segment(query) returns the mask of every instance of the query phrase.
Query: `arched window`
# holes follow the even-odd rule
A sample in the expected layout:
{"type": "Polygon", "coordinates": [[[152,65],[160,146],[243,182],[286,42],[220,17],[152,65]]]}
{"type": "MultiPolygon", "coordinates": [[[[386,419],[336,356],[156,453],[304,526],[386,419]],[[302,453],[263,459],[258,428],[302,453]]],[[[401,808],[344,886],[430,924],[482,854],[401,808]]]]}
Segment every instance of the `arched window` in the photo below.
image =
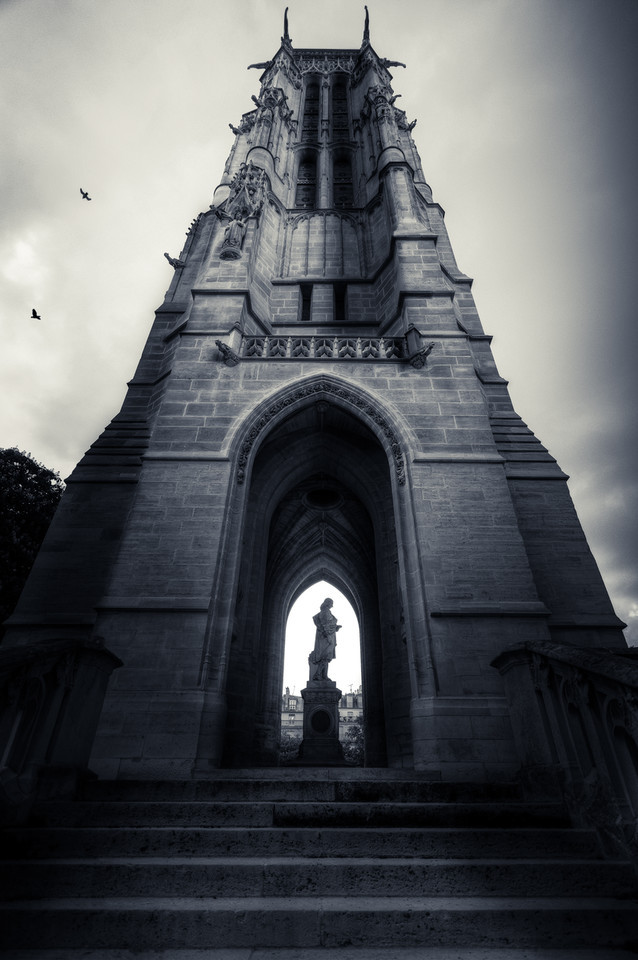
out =
{"type": "Polygon", "coordinates": [[[307,84],[303,118],[302,135],[302,140],[316,140],[318,135],[319,109],[319,86],[316,81],[312,81],[307,84]]]}
{"type": "Polygon", "coordinates": [[[300,156],[297,177],[297,183],[295,201],[295,207],[314,207],[316,199],[316,155],[311,151],[306,151],[300,156]]]}
{"type": "Polygon", "coordinates": [[[351,161],[348,153],[339,153],[334,156],[333,163],[333,204],[335,207],[342,208],[352,207],[354,203],[351,161]]]}

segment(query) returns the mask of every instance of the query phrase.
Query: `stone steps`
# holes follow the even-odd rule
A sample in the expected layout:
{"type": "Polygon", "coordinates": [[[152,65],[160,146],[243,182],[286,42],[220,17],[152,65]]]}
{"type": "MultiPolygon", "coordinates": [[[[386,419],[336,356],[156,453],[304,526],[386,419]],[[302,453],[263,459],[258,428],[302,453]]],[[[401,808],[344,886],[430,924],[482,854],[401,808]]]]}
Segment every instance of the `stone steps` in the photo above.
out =
{"type": "Polygon", "coordinates": [[[34,815],[50,826],[168,826],[178,823],[184,826],[285,827],[416,827],[471,826],[476,827],[567,826],[568,822],[563,806],[551,803],[523,804],[514,801],[465,803],[361,802],[298,802],[230,801],[226,802],[190,801],[124,801],[79,801],[75,802],[53,801],[35,808],[34,815]]]}
{"type": "Polygon", "coordinates": [[[630,898],[636,889],[630,864],[604,861],[526,860],[487,860],[376,858],[273,858],[262,860],[244,857],[206,858],[202,857],[142,858],[123,857],[98,860],[67,859],[5,862],[0,885],[0,895],[5,899],[43,899],[55,891],[57,897],[83,898],[101,894],[143,898],[151,889],[155,897],[337,897],[345,891],[356,891],[358,896],[408,897],[418,891],[431,896],[470,896],[478,890],[485,896],[587,896],[596,897],[601,891],[616,898],[630,898]]]}
{"type": "Polygon", "coordinates": [[[436,802],[473,803],[511,800],[520,801],[519,787],[514,783],[474,784],[416,780],[395,776],[389,779],[387,770],[375,778],[360,776],[346,779],[342,776],[328,779],[307,776],[307,770],[291,779],[290,770],[283,770],[288,776],[276,779],[269,777],[227,777],[217,776],[209,780],[156,782],[142,781],[89,781],[83,786],[82,799],[93,801],[213,801],[340,802],[436,802]]]}
{"type": "Polygon", "coordinates": [[[388,828],[372,830],[364,827],[342,828],[195,827],[167,826],[162,827],[43,827],[37,830],[17,830],[5,839],[5,855],[9,857],[53,858],[60,857],[222,856],[226,855],[264,857],[386,857],[485,858],[553,859],[572,857],[588,860],[600,859],[599,845],[593,831],[558,828],[429,828],[388,828]]]}
{"type": "Polygon", "coordinates": [[[475,947],[427,947],[381,947],[295,948],[205,948],[153,950],[103,949],[79,949],[9,950],[3,954],[3,960],[635,960],[636,952],[605,947],[603,952],[598,948],[553,948],[525,947],[521,948],[475,947]]]}
{"type": "Polygon", "coordinates": [[[274,897],[209,899],[205,898],[103,897],[92,899],[51,899],[10,903],[11,923],[2,923],[2,946],[42,947],[46,943],[71,948],[128,948],[132,943],[147,949],[217,946],[311,947],[334,948],[341,946],[478,946],[589,947],[593,944],[617,948],[635,940],[638,929],[635,902],[602,898],[382,897],[274,897]]]}
{"type": "Polygon", "coordinates": [[[518,950],[602,949],[601,959],[638,942],[638,913],[635,876],[628,862],[603,860],[594,832],[571,829],[560,804],[522,802],[511,785],[432,784],[405,777],[386,778],[300,772],[298,783],[289,776],[219,776],[209,781],[157,783],[96,783],[86,786],[81,801],[40,803],[30,825],[4,832],[4,861],[0,887],[6,902],[0,909],[0,945],[21,960],[53,960],[47,947],[101,960],[121,960],[117,951],[155,952],[154,957],[170,959],[186,951],[227,952],[221,960],[240,960],[278,949],[283,960],[298,960],[314,949],[322,960],[345,960],[344,950],[361,950],[360,960],[385,946],[384,960],[391,960],[391,951],[456,950],[449,958],[463,960],[480,948],[489,960],[515,960],[518,950]]]}

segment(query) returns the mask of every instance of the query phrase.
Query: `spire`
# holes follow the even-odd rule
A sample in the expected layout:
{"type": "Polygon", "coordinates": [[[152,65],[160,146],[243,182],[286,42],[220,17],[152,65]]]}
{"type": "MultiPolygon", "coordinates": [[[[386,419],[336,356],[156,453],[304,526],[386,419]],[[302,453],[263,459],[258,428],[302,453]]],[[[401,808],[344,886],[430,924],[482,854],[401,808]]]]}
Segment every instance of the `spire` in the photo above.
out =
{"type": "Polygon", "coordinates": [[[364,5],[365,13],[364,31],[363,33],[362,46],[366,43],[370,43],[369,20],[369,13],[367,5],[364,5]]]}
{"type": "Polygon", "coordinates": [[[290,42],[289,30],[288,21],[288,7],[286,7],[284,14],[284,31],[282,41],[286,41],[290,42]]]}

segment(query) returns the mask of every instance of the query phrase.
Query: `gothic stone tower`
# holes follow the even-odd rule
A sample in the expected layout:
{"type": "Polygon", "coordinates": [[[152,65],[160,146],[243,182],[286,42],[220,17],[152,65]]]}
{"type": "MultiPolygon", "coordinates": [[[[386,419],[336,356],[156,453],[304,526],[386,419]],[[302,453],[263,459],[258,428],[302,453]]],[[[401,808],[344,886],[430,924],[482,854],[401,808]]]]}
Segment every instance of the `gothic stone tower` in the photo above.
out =
{"type": "Polygon", "coordinates": [[[624,647],[624,640],[570,499],[563,472],[513,408],[473,303],[470,279],[457,268],[438,203],[426,182],[406,114],[395,104],[390,63],[371,48],[367,22],[360,49],[294,49],[286,25],[280,48],[262,70],[254,105],[233,128],[235,141],[212,206],[193,222],[156,319],[122,409],[78,465],[6,636],[8,647],[71,637],[100,639],[124,663],[111,679],[89,766],[103,776],[139,778],[201,776],[216,766],[261,766],[277,763],[285,622],[291,605],[305,588],[325,578],[351,600],[361,627],[367,765],[413,768],[435,779],[513,778],[519,765],[501,676],[490,662],[513,643],[551,638],[580,646],[624,647]]]}

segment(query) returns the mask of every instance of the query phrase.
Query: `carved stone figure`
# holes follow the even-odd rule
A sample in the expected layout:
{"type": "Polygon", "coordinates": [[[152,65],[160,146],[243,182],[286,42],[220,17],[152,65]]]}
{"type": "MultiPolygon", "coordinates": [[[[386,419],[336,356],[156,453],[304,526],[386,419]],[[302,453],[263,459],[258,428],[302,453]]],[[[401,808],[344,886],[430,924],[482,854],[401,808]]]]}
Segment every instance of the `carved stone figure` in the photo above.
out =
{"type": "Polygon", "coordinates": [[[221,259],[238,259],[241,255],[241,248],[246,229],[246,225],[239,217],[231,220],[225,230],[223,246],[220,255],[221,259]]]}
{"type": "Polygon", "coordinates": [[[320,611],[313,618],[316,628],[314,649],[309,656],[310,680],[327,680],[328,663],[335,658],[336,644],[336,633],[341,628],[331,611],[333,604],[332,599],[326,598],[321,605],[320,611]]]}
{"type": "Polygon", "coordinates": [[[168,252],[164,252],[164,256],[172,267],[175,269],[184,268],[185,264],[181,259],[171,257],[168,252]]]}
{"type": "Polygon", "coordinates": [[[267,190],[267,178],[265,172],[250,162],[242,165],[232,181],[230,194],[226,208],[227,213],[232,219],[244,220],[252,216],[258,216],[266,196],[267,190]]]}
{"type": "Polygon", "coordinates": [[[220,340],[216,340],[215,343],[219,352],[219,356],[227,366],[234,366],[238,364],[240,359],[238,355],[231,349],[231,347],[220,340]]]}

